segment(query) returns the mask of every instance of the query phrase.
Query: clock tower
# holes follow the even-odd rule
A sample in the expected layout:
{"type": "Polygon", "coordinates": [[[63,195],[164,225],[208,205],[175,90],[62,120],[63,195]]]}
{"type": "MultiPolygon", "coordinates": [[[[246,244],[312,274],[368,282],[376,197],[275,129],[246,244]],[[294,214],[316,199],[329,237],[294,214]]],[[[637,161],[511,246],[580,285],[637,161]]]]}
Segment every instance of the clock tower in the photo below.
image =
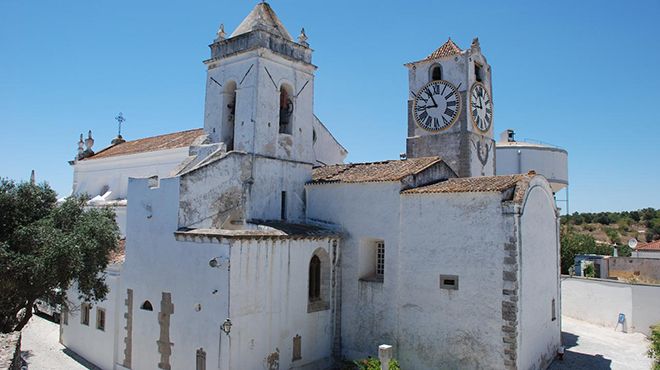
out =
{"type": "Polygon", "coordinates": [[[425,59],[405,64],[409,70],[408,131],[406,147],[408,158],[432,156],[440,156],[456,173],[459,177],[490,176],[495,175],[495,144],[493,138],[493,108],[491,74],[491,69],[481,51],[478,39],[476,37],[468,50],[462,50],[450,39],[425,59]]]}

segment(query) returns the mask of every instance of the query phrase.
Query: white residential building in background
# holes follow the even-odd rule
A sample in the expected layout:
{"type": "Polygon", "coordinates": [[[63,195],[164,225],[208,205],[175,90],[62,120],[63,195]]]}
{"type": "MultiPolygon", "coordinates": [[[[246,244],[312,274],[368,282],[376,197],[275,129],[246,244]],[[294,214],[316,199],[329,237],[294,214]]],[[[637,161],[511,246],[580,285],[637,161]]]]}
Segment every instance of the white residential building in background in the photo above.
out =
{"type": "MultiPolygon", "coordinates": [[[[125,255],[114,256],[108,274],[110,293],[105,301],[92,305],[78,301],[63,318],[61,340],[66,347],[105,369],[327,369],[342,360],[376,355],[379,344],[392,344],[403,369],[476,368],[523,369],[547,367],[560,345],[560,302],[558,217],[551,186],[544,177],[533,172],[495,176],[491,71],[477,39],[464,51],[450,40],[421,61],[408,63],[410,91],[406,160],[343,164],[347,152],[313,113],[315,67],[304,30],[295,41],[267,3],[259,3],[228,38],[222,28],[211,46],[211,58],[206,61],[207,74],[204,128],[130,141],[116,138],[111,146],[94,154],[90,145],[74,160],[74,194],[89,193],[95,206],[114,206],[125,241],[125,255]]],[[[77,297],[73,286],[68,298],[77,297]]]]}

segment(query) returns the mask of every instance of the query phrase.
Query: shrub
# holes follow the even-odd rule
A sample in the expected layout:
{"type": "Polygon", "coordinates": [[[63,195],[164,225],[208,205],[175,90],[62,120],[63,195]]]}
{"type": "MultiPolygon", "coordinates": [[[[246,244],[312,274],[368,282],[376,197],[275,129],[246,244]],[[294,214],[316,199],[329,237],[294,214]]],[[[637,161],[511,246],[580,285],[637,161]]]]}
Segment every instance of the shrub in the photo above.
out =
{"type": "MultiPolygon", "coordinates": [[[[379,359],[368,357],[370,358],[355,361],[354,363],[359,370],[381,370],[381,364],[379,359]]],[[[400,367],[398,363],[395,359],[391,359],[389,365],[389,370],[400,370],[400,367]]]]}
{"type": "Polygon", "coordinates": [[[648,351],[648,356],[655,360],[654,370],[660,370],[660,323],[651,327],[651,336],[650,338],[651,342],[650,347],[648,351]]]}

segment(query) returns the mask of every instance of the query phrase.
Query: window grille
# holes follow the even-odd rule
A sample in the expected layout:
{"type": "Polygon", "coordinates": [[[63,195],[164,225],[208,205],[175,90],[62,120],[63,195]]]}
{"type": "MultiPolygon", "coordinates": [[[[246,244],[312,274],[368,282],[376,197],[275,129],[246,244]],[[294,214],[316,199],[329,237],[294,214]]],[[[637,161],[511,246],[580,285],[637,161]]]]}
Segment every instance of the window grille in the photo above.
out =
{"type": "Polygon", "coordinates": [[[377,245],[377,257],[376,274],[377,276],[382,278],[384,276],[385,260],[385,253],[384,242],[378,242],[377,245]]]}
{"type": "Polygon", "coordinates": [[[97,308],[97,315],[96,326],[98,330],[104,331],[105,329],[105,310],[100,308],[97,308]]]}

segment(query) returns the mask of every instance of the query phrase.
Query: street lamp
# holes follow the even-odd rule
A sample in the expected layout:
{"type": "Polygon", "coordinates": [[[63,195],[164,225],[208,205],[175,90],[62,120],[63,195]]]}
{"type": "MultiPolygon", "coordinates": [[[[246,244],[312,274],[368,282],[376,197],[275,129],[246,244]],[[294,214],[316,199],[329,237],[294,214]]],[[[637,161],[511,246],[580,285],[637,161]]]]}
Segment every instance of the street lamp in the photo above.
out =
{"type": "Polygon", "coordinates": [[[221,326],[221,330],[227,335],[229,335],[231,330],[232,324],[231,320],[228,317],[221,326]]]}

